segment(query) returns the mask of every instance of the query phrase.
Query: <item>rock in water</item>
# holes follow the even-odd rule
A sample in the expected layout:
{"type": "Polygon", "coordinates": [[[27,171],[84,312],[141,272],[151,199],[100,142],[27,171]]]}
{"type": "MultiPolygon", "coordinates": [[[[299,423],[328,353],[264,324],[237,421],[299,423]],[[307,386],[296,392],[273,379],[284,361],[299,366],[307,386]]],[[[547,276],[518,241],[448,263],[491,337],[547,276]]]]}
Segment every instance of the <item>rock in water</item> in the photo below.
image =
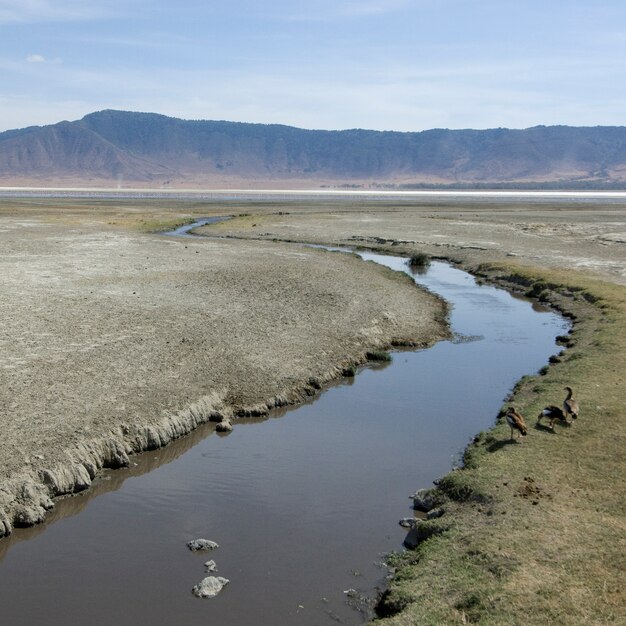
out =
{"type": "Polygon", "coordinates": [[[202,538],[189,541],[186,544],[189,549],[193,551],[208,550],[212,550],[216,549],[220,546],[216,543],[207,539],[202,538]]]}
{"type": "Polygon", "coordinates": [[[202,598],[211,598],[216,596],[223,588],[223,587],[229,583],[228,579],[221,577],[210,576],[205,578],[197,585],[193,587],[192,592],[195,596],[202,598]]]}
{"type": "Polygon", "coordinates": [[[411,529],[415,528],[418,522],[419,521],[414,518],[410,518],[406,517],[399,520],[399,525],[405,528],[411,529]]]}
{"type": "Polygon", "coordinates": [[[217,566],[214,560],[210,560],[204,563],[206,572],[213,572],[217,571],[217,566]]]}
{"type": "Polygon", "coordinates": [[[419,489],[416,493],[411,496],[413,503],[415,509],[427,512],[436,507],[438,503],[435,494],[435,490],[431,489],[419,489]]]}

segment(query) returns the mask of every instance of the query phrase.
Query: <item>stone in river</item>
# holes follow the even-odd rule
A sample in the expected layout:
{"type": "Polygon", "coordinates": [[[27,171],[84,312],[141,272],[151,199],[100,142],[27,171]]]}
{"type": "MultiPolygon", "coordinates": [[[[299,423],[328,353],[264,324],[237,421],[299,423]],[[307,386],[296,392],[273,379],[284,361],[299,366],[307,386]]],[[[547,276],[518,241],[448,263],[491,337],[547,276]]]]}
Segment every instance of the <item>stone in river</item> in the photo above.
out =
{"type": "Polygon", "coordinates": [[[217,571],[217,566],[214,560],[210,560],[206,562],[205,561],[204,567],[205,565],[206,572],[213,572],[217,571]]]}
{"type": "Polygon", "coordinates": [[[211,598],[216,596],[223,588],[223,587],[229,583],[228,579],[221,577],[210,576],[203,579],[200,583],[193,587],[192,592],[195,596],[202,598],[211,598]]]}
{"type": "Polygon", "coordinates": [[[189,549],[193,551],[208,550],[214,550],[220,546],[216,543],[207,539],[200,538],[194,540],[188,541],[186,545],[189,549]]]}

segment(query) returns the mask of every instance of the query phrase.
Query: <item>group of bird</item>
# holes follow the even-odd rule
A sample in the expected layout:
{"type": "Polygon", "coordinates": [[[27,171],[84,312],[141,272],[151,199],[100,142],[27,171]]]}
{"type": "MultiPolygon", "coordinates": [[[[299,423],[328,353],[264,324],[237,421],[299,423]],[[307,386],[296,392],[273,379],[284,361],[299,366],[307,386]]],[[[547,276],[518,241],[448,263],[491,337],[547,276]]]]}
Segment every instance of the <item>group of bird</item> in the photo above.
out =
{"type": "MultiPolygon", "coordinates": [[[[573,389],[569,386],[565,386],[567,394],[563,402],[562,408],[554,405],[550,405],[544,408],[538,416],[537,423],[540,424],[542,419],[547,418],[549,421],[548,427],[553,430],[554,424],[557,420],[563,424],[571,424],[572,420],[578,418],[579,412],[579,405],[573,396],[573,389]]],[[[511,429],[511,440],[514,440],[515,430],[520,433],[517,437],[527,435],[528,430],[522,415],[516,411],[513,407],[509,407],[505,414],[506,420],[511,429]]]]}

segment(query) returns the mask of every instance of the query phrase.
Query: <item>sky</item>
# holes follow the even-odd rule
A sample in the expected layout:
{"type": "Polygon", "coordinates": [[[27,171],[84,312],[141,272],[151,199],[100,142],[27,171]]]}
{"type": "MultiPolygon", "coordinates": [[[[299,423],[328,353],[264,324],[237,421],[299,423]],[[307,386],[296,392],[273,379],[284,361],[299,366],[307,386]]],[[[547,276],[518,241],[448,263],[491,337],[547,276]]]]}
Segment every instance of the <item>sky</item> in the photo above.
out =
{"type": "Polygon", "coordinates": [[[417,131],[433,128],[524,128],[536,125],[626,125],[626,1],[520,0],[273,0],[265,3],[248,0],[0,0],[0,130],[79,119],[90,112],[107,109],[154,112],[181,118],[288,124],[304,128],[327,129],[364,128],[382,130],[417,131]]]}

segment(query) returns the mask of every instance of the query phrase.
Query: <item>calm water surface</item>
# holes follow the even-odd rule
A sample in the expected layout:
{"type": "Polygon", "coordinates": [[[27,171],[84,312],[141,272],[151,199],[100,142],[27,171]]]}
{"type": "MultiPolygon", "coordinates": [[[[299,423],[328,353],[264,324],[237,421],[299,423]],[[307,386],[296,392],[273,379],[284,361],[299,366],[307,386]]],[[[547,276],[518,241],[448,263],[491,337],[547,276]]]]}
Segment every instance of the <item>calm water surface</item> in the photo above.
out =
{"type": "MultiPolygon", "coordinates": [[[[136,456],[134,468],[106,473],[91,492],[59,502],[46,525],[19,531],[0,543],[0,613],[2,624],[203,624],[361,624],[368,615],[349,589],[371,598],[387,573],[379,564],[385,552],[401,549],[405,533],[396,522],[411,513],[409,495],[450,469],[473,434],[492,425],[505,395],[522,375],[536,372],[556,350],[554,338],[568,328],[563,319],[495,288],[477,285],[470,275],[441,263],[433,263],[427,273],[415,278],[452,303],[451,322],[455,333],[474,337],[474,341],[444,341],[423,352],[395,352],[392,365],[362,369],[354,379],[343,380],[309,404],[272,414],[270,418],[238,422],[230,435],[216,435],[211,424],[161,450],[136,456]],[[208,558],[216,560],[219,574],[231,582],[214,600],[193,598],[191,588],[205,576],[203,564],[208,558]],[[184,543],[197,536],[215,540],[221,547],[212,553],[190,553],[184,543]]],[[[364,257],[401,269],[406,268],[402,259],[364,253],[364,257]]]]}

